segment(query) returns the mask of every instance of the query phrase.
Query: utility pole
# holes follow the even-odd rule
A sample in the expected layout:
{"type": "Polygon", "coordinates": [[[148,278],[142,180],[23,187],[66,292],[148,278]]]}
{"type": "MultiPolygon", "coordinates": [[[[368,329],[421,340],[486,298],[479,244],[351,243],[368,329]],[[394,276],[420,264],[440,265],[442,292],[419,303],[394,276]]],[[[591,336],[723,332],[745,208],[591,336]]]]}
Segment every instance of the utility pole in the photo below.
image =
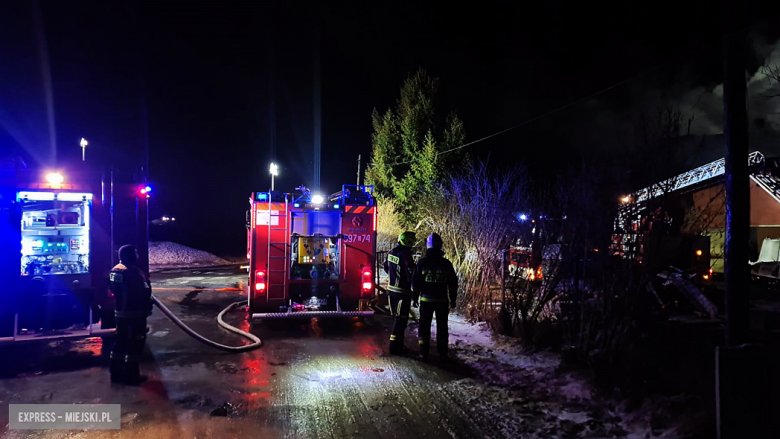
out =
{"type": "Polygon", "coordinates": [[[360,179],[361,163],[361,156],[359,153],[357,161],[357,183],[356,183],[359,187],[360,183],[360,179]]]}
{"type": "Polygon", "coordinates": [[[767,426],[771,410],[766,404],[771,393],[767,387],[772,381],[767,379],[767,363],[761,346],[748,344],[750,279],[749,268],[750,188],[748,131],[745,50],[745,40],[743,31],[745,6],[738,0],[724,0],[723,24],[724,135],[727,149],[725,165],[726,213],[725,271],[726,290],[725,303],[726,319],[725,346],[716,348],[715,368],[717,437],[723,439],[748,437],[755,438],[769,437],[767,426]]]}
{"type": "Polygon", "coordinates": [[[741,7],[736,0],[727,0],[725,11],[725,29],[723,45],[724,107],[725,118],[724,133],[727,151],[725,161],[726,222],[725,264],[726,296],[725,300],[726,316],[726,346],[735,346],[746,342],[748,330],[749,276],[748,265],[749,256],[750,190],[748,161],[749,147],[746,101],[746,73],[744,47],[744,37],[740,31],[742,19],[741,7]]]}

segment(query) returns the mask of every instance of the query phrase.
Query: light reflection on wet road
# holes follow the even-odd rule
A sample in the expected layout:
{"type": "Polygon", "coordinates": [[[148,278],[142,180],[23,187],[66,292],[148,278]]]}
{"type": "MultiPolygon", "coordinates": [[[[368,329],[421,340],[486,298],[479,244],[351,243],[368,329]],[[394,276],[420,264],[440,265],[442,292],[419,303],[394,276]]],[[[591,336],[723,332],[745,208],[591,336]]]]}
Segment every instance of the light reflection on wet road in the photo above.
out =
{"type": "MultiPolygon", "coordinates": [[[[0,377],[0,434],[4,437],[28,437],[28,432],[7,430],[7,403],[121,403],[124,423],[120,432],[41,431],[35,434],[39,437],[241,437],[340,438],[345,437],[400,438],[423,437],[501,437],[488,416],[468,409],[473,397],[454,384],[466,375],[455,366],[445,369],[435,364],[423,364],[407,357],[385,357],[384,350],[389,336],[386,317],[374,317],[361,322],[352,320],[288,321],[252,325],[252,332],[264,340],[263,349],[243,354],[230,354],[212,350],[185,335],[157,310],[149,321],[152,329],[148,341],[150,355],[141,367],[150,380],[139,388],[110,385],[100,339],[53,343],[48,347],[33,345],[4,349],[0,377]],[[210,415],[219,405],[226,409],[227,417],[210,415]]],[[[239,293],[230,291],[193,292],[195,287],[213,289],[234,286],[246,276],[222,272],[194,274],[183,272],[154,275],[157,296],[193,329],[223,344],[243,343],[240,338],[218,328],[214,319],[219,311],[239,297],[239,293]]],[[[228,317],[229,322],[246,329],[245,313],[235,312],[228,317]]]]}

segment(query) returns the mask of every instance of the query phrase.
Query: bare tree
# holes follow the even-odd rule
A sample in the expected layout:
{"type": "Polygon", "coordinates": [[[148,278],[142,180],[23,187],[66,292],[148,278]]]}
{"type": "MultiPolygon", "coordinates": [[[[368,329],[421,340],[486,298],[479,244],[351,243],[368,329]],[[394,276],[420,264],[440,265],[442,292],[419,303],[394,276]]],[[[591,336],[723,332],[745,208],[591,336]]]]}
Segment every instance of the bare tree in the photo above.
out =
{"type": "Polygon", "coordinates": [[[427,232],[439,232],[445,243],[445,250],[458,271],[462,293],[461,306],[472,319],[487,320],[497,313],[497,308],[510,306],[501,292],[502,251],[515,242],[521,233],[516,213],[531,207],[527,189],[528,182],[524,168],[518,167],[505,171],[490,169],[485,162],[475,161],[468,164],[463,172],[453,176],[423,207],[423,218],[418,228],[427,232]]]}
{"type": "Polygon", "coordinates": [[[773,98],[780,97],[780,65],[773,65],[767,63],[759,69],[759,72],[765,75],[768,79],[770,83],[774,88],[766,94],[766,97],[773,98]]]}

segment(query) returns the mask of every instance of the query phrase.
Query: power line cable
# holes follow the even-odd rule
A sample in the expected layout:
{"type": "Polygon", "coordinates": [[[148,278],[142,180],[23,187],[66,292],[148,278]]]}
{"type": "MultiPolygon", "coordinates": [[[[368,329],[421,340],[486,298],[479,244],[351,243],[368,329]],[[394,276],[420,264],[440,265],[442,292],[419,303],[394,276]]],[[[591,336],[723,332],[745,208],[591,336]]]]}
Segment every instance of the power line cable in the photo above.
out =
{"type": "MultiPolygon", "coordinates": [[[[699,48],[687,51],[680,55],[669,60],[651,67],[633,76],[620,81],[600,90],[542,114],[481,138],[447,150],[435,153],[435,157],[468,147],[475,144],[531,123],[586,101],[622,85],[637,79],[652,71],[660,68],[685,57],[693,53],[703,51],[704,47],[699,48]]],[[[739,33],[745,32],[754,27],[780,15],[776,14],[764,18],[753,23],[748,24],[736,31],[739,33]]],[[[412,159],[407,161],[392,163],[388,166],[392,166],[411,163],[412,159]]],[[[371,162],[367,165],[374,165],[377,163],[371,162]]],[[[650,40],[646,39],[642,42],[650,40]]]]}
{"type": "MultiPolygon", "coordinates": [[[[635,75],[620,81],[584,97],[580,98],[551,110],[542,114],[531,118],[481,138],[447,150],[435,153],[435,157],[468,147],[477,143],[482,142],[496,136],[534,122],[593,98],[622,85],[637,79],[652,71],[667,65],[696,52],[702,51],[705,49],[700,47],[686,52],[662,63],[658,64],[635,75]]],[[[769,16],[757,22],[745,26],[737,32],[744,32],[753,27],[769,19],[769,16]]],[[[414,160],[406,160],[408,161],[396,162],[388,165],[392,166],[406,164],[410,163],[414,160]]],[[[369,165],[376,165],[376,162],[370,162],[369,165]]]]}
{"type": "MultiPolygon", "coordinates": [[[[435,157],[455,151],[473,145],[504,133],[534,122],[593,98],[613,89],[639,78],[646,74],[650,71],[680,59],[701,49],[696,49],[684,53],[670,60],[655,66],[634,76],[625,79],[597,91],[593,93],[553,109],[540,115],[531,118],[481,138],[450,149],[438,152],[434,155],[435,157]]],[[[410,163],[414,160],[406,160],[408,161],[397,162],[389,164],[389,166],[401,165],[410,163]]],[[[371,166],[377,163],[371,162],[371,166]]]]}

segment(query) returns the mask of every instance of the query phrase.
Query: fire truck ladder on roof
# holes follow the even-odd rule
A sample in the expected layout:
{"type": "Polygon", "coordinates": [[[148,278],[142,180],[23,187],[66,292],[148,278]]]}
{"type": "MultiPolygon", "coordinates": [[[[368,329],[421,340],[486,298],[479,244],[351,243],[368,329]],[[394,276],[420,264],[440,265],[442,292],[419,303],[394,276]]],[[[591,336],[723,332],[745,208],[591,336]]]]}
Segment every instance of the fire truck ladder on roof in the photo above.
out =
{"type": "Polygon", "coordinates": [[[269,192],[268,203],[268,209],[269,223],[268,233],[267,286],[266,295],[267,301],[275,299],[284,299],[287,295],[286,287],[289,276],[290,255],[289,250],[290,242],[289,217],[288,194],[284,194],[284,210],[276,213],[272,209],[272,194],[269,192]],[[283,232],[284,242],[274,242],[273,239],[279,237],[279,232],[283,232]],[[276,217],[278,225],[274,226],[276,217]]]}
{"type": "MultiPolygon", "coordinates": [[[[637,192],[634,198],[637,202],[641,202],[691,186],[713,178],[721,176],[725,173],[725,158],[720,159],[681,174],[677,176],[643,189],[637,192]]],[[[756,151],[748,155],[748,162],[750,166],[760,165],[765,162],[765,157],[761,152],[756,151]]]]}

